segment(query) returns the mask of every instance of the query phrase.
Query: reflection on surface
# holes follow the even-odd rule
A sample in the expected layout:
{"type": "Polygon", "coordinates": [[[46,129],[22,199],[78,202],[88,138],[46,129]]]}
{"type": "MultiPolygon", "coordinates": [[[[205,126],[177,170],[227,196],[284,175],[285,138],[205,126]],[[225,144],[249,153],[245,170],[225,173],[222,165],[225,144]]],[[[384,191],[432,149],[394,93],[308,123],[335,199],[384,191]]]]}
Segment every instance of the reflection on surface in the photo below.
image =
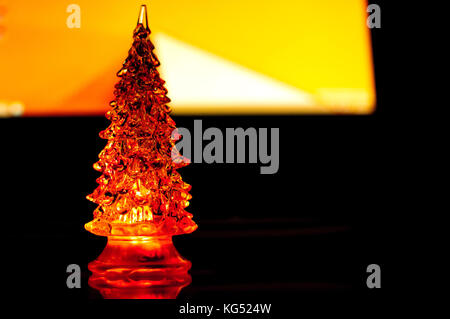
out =
{"type": "Polygon", "coordinates": [[[181,257],[173,245],[172,238],[168,236],[160,237],[128,236],[110,236],[106,247],[97,259],[89,263],[88,267],[92,274],[89,280],[89,286],[98,290],[104,298],[123,299],[175,299],[182,289],[191,283],[191,276],[187,273],[191,266],[191,262],[181,257]]]}

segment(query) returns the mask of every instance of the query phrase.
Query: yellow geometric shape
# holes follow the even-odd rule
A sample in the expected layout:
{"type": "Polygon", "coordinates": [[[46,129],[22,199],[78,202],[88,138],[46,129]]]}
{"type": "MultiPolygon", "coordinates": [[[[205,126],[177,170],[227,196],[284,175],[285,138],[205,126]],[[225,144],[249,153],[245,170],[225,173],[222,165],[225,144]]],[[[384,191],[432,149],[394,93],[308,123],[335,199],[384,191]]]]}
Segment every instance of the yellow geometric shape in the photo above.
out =
{"type": "MultiPolygon", "coordinates": [[[[154,0],[147,3],[149,10],[149,24],[154,34],[163,33],[201,50],[257,73],[313,97],[314,103],[307,107],[292,108],[286,112],[371,113],[375,104],[375,94],[370,35],[370,30],[366,27],[367,1],[363,0],[276,0],[236,0],[222,1],[200,0],[193,1],[177,0],[168,1],[154,0]]],[[[7,28],[0,42],[0,99],[6,101],[23,101],[25,115],[80,114],[102,114],[108,109],[108,99],[112,94],[113,87],[108,85],[115,82],[115,73],[125,57],[130,44],[132,31],[136,23],[136,12],[143,0],[97,1],[76,0],[81,9],[81,29],[67,29],[66,21],[69,14],[65,11],[69,2],[60,0],[18,1],[7,0],[5,6],[7,13],[1,23],[7,28]]],[[[229,105],[228,110],[220,98],[210,105],[208,112],[230,112],[274,113],[287,111],[282,107],[241,109],[239,104],[229,105]]],[[[179,110],[183,113],[199,111],[195,108],[179,110]]],[[[163,65],[167,62],[163,55],[159,57],[163,65]]],[[[170,96],[175,97],[178,92],[169,92],[170,96]]],[[[180,70],[180,77],[187,77],[180,70]]],[[[174,104],[175,113],[178,106],[174,104]]]]}

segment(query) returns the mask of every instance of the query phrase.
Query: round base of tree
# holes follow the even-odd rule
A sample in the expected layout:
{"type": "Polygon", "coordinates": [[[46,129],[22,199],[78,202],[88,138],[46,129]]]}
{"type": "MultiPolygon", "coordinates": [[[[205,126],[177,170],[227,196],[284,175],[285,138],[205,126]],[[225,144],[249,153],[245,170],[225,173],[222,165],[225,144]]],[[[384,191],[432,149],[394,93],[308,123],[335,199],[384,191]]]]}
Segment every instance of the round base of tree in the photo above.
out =
{"type": "Polygon", "coordinates": [[[175,299],[182,288],[190,284],[191,276],[187,273],[191,266],[191,262],[182,258],[174,247],[171,236],[152,237],[138,236],[110,236],[106,247],[97,259],[89,263],[88,267],[92,274],[89,280],[89,286],[98,290],[104,298],[151,299],[175,299]]]}

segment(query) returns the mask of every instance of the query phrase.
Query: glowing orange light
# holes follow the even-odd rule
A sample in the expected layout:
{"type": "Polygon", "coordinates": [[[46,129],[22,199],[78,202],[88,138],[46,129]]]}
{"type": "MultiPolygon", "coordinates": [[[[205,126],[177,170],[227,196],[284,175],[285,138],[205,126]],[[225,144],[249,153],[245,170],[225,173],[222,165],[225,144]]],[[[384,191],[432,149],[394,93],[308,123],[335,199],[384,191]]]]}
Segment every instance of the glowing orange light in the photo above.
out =
{"type": "Polygon", "coordinates": [[[114,90],[115,99],[111,103],[112,109],[105,115],[111,122],[108,128],[100,133],[101,137],[107,140],[107,145],[99,155],[99,161],[94,164],[94,168],[103,174],[97,179],[99,186],[87,198],[99,205],[94,212],[94,220],[84,225],[87,230],[97,235],[108,236],[108,244],[100,256],[88,265],[93,274],[89,280],[89,284],[100,291],[105,298],[175,298],[181,289],[190,283],[191,279],[188,273],[191,263],[180,256],[173,245],[172,235],[190,233],[197,228],[191,214],[185,211],[191,197],[189,193],[191,186],[183,182],[181,176],[176,170],[188,164],[174,147],[175,141],[172,137],[172,132],[176,129],[175,123],[169,115],[167,92],[157,70],[159,62],[153,51],[154,47],[149,38],[150,32],[147,23],[146,6],[141,6],[138,23],[133,36],[134,41],[127,58],[117,74],[120,79],[114,90]]]}
{"type": "MultiPolygon", "coordinates": [[[[152,0],[152,41],[156,44],[158,56],[164,61],[160,72],[166,81],[173,102],[171,106],[176,114],[274,114],[335,113],[372,114],[376,102],[370,31],[366,26],[368,0],[270,0],[218,1],[152,0]]],[[[21,101],[24,105],[22,116],[87,115],[103,115],[112,97],[111,88],[115,83],[114,72],[122,59],[123,52],[129,48],[129,26],[136,21],[135,5],[140,5],[143,0],[97,1],[79,0],[73,2],[81,6],[81,28],[69,29],[65,22],[69,15],[65,9],[71,2],[48,0],[32,1],[0,0],[0,101],[21,101]]]]}
{"type": "Polygon", "coordinates": [[[139,237],[110,236],[106,247],[99,257],[89,264],[89,269],[93,274],[89,279],[89,285],[98,290],[104,298],[151,299],[171,299],[176,298],[180,291],[191,282],[191,278],[187,271],[191,268],[191,263],[180,256],[174,247],[170,236],[154,237],[139,236],[139,237]]]}

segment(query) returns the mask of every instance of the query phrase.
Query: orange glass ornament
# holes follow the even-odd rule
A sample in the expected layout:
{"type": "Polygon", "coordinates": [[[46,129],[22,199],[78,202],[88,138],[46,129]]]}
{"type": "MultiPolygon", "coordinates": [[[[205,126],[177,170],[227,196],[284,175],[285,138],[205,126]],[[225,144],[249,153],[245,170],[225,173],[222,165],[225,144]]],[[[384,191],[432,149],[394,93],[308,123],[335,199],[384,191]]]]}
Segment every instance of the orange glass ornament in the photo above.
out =
{"type": "Polygon", "coordinates": [[[138,22],[133,34],[133,44],[123,65],[116,75],[121,78],[115,87],[115,98],[111,103],[112,109],[105,114],[111,122],[107,129],[100,133],[100,137],[107,140],[107,144],[99,155],[99,161],[94,164],[94,168],[103,174],[97,179],[99,186],[87,198],[98,205],[94,212],[94,219],[84,226],[87,230],[97,235],[108,236],[108,244],[98,259],[88,265],[93,274],[90,279],[90,284],[94,287],[101,288],[106,296],[119,296],[118,290],[125,288],[139,289],[153,287],[158,287],[158,293],[138,293],[139,296],[158,297],[174,297],[176,289],[190,283],[190,278],[187,272],[191,264],[180,257],[172,243],[171,236],[193,232],[197,227],[190,214],[184,210],[189,204],[191,186],[183,181],[177,169],[187,165],[189,161],[178,153],[175,147],[177,137],[175,123],[169,115],[171,110],[167,103],[171,101],[167,96],[167,91],[157,69],[160,63],[153,51],[155,47],[150,40],[150,30],[148,26],[146,6],[142,5],[140,12],[138,22]]]}
{"type": "Polygon", "coordinates": [[[173,244],[171,236],[155,237],[136,236],[138,237],[109,236],[107,245],[99,257],[88,265],[89,270],[93,273],[89,280],[89,285],[99,291],[104,298],[151,299],[175,299],[182,288],[190,284],[191,276],[187,273],[192,264],[180,256],[173,244]]]}

